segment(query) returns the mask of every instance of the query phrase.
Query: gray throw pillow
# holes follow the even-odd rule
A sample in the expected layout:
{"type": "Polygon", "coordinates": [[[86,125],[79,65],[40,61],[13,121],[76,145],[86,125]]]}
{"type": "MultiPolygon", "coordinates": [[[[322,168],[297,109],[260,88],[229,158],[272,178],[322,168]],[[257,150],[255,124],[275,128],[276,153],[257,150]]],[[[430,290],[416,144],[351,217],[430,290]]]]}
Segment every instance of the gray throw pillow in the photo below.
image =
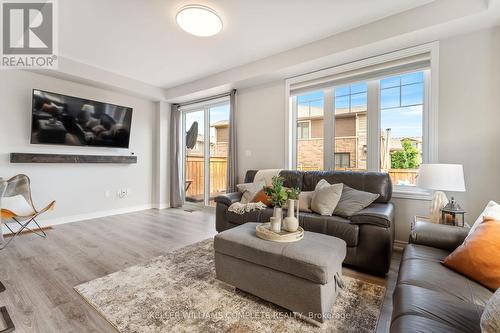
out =
{"type": "Polygon", "coordinates": [[[500,287],[488,301],[484,309],[483,313],[481,317],[480,325],[482,333],[495,333],[500,332],[500,287]]]}
{"type": "Polygon", "coordinates": [[[331,216],[341,197],[343,184],[342,183],[330,185],[326,180],[322,179],[317,183],[315,190],[312,195],[311,202],[311,210],[316,213],[327,216],[331,216]]]}
{"type": "Polygon", "coordinates": [[[379,194],[356,190],[345,185],[344,185],[341,197],[335,209],[333,214],[344,217],[350,217],[368,206],[376,200],[379,196],[379,194]]]}
{"type": "Polygon", "coordinates": [[[243,194],[240,203],[245,204],[252,202],[253,198],[263,189],[265,185],[265,181],[260,181],[260,182],[237,184],[237,187],[239,191],[243,194]]]}

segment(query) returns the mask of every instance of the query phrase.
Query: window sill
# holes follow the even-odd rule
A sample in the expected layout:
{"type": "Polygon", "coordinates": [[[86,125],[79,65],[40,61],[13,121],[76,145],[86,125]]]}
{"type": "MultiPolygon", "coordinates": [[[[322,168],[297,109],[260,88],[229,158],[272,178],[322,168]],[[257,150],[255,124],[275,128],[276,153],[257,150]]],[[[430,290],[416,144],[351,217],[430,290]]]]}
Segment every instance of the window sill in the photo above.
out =
{"type": "Polygon", "coordinates": [[[414,188],[394,187],[393,189],[393,193],[392,197],[397,199],[401,199],[420,200],[431,201],[432,199],[432,192],[428,191],[418,188],[412,187],[414,188]]]}

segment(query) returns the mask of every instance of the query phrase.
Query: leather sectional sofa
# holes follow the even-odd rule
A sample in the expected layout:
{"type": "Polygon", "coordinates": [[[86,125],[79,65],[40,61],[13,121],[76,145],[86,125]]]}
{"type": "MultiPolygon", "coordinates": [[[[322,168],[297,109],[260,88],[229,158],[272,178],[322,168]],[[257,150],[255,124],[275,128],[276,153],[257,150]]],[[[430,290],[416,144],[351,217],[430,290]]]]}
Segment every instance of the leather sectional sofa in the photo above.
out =
{"type": "MultiPolygon", "coordinates": [[[[380,194],[379,198],[369,206],[354,215],[349,219],[338,216],[322,216],[316,213],[300,212],[299,223],[305,230],[330,235],[343,239],[347,245],[347,254],[344,264],[365,272],[383,276],[388,272],[391,262],[394,234],[394,206],[390,201],[392,194],[392,183],[388,174],[375,172],[325,171],[306,171],[284,170],[279,173],[285,180],[284,187],[298,187],[303,191],[313,191],[316,185],[322,178],[331,183],[343,183],[352,188],[373,193],[380,194]]],[[[220,232],[248,222],[268,222],[273,213],[272,208],[250,212],[241,215],[227,211],[230,205],[241,200],[242,193],[229,193],[215,198],[216,204],[216,230],[220,232]]],[[[257,170],[248,170],[244,182],[248,183],[253,182],[257,170]]]]}
{"type": "Polygon", "coordinates": [[[408,332],[431,332],[435,333],[462,332],[481,332],[480,321],[484,306],[492,295],[492,291],[460,274],[449,269],[440,263],[444,258],[463,242],[468,232],[468,228],[464,228],[423,222],[416,223],[410,236],[410,242],[405,248],[400,265],[398,280],[393,296],[393,312],[391,322],[391,333],[408,332]]]}

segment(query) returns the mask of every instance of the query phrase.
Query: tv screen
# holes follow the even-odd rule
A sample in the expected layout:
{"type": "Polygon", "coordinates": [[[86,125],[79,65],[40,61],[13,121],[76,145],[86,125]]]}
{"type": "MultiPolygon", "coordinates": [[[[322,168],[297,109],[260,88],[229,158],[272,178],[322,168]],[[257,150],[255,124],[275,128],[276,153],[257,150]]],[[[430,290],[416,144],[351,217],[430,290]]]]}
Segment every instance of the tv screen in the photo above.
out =
{"type": "Polygon", "coordinates": [[[76,146],[92,146],[105,147],[128,148],[129,144],[132,115],[132,108],[80,98],[34,89],[32,99],[32,121],[31,144],[52,144],[76,146]]]}

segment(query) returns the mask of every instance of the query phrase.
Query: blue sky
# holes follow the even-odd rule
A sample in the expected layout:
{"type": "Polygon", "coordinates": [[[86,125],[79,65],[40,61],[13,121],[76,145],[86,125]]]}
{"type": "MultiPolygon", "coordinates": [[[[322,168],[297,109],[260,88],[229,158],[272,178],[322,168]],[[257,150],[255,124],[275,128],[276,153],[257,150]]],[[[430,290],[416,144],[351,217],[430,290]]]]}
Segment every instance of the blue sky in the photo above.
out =
{"type": "MultiPolygon", "coordinates": [[[[229,120],[229,104],[226,104],[210,108],[210,123],[211,125],[219,121],[224,120],[229,120]]],[[[194,121],[198,122],[198,134],[204,134],[204,110],[198,111],[190,112],[186,114],[186,131],[189,129],[194,121]]],[[[215,129],[211,127],[210,132],[211,137],[215,137],[215,129]]]]}
{"type": "MultiPolygon", "coordinates": [[[[390,127],[392,137],[422,137],[422,123],[423,83],[423,71],[403,75],[390,77],[380,80],[381,124],[382,131],[390,127]]],[[[348,108],[350,102],[352,107],[365,107],[367,103],[367,84],[362,82],[350,85],[337,87],[335,89],[335,104],[337,108],[348,108]]],[[[317,91],[298,96],[298,103],[301,104],[322,107],[323,103],[324,91],[317,91]]]]}

